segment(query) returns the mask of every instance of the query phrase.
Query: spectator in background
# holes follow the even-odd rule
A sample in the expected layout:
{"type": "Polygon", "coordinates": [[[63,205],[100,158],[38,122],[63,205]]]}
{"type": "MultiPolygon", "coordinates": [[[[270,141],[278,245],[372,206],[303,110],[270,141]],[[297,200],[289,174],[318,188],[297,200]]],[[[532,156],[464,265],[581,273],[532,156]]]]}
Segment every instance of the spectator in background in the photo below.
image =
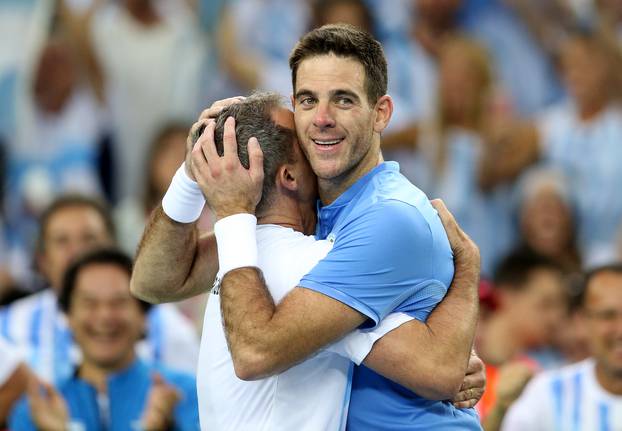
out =
{"type": "Polygon", "coordinates": [[[524,132],[518,133],[510,128],[510,133],[495,145],[488,145],[482,162],[482,176],[486,182],[492,183],[514,178],[526,166],[539,159],[544,163],[560,170],[569,180],[573,200],[576,204],[578,229],[578,244],[585,266],[608,260],[613,256],[613,240],[619,221],[622,217],[622,201],[618,197],[622,182],[622,172],[617,166],[622,157],[622,111],[619,105],[621,87],[620,80],[620,53],[616,47],[594,32],[579,32],[570,37],[563,46],[562,69],[570,96],[569,100],[550,109],[537,122],[516,126],[524,132]]]}
{"type": "Polygon", "coordinates": [[[23,359],[16,348],[0,338],[0,429],[5,425],[9,414],[14,404],[26,390],[30,373],[28,367],[24,364],[23,359]]]}
{"type": "Polygon", "coordinates": [[[519,184],[520,201],[518,214],[520,227],[520,248],[545,256],[553,260],[568,273],[577,273],[581,271],[581,257],[577,246],[572,198],[568,185],[568,181],[559,171],[543,168],[534,168],[524,175],[519,184]]]}
{"type": "Polygon", "coordinates": [[[485,44],[492,56],[499,85],[497,97],[500,108],[514,114],[530,117],[559,100],[563,96],[557,72],[555,68],[558,45],[564,30],[571,17],[569,11],[561,4],[567,0],[492,0],[465,16],[463,24],[467,31],[485,44]]]}
{"type": "Polygon", "coordinates": [[[28,288],[32,288],[32,275],[28,261],[34,249],[32,239],[36,237],[37,220],[42,211],[57,195],[68,192],[79,192],[95,195],[102,195],[103,189],[99,169],[99,156],[107,138],[102,109],[103,96],[96,74],[88,72],[92,65],[88,58],[82,55],[81,41],[73,37],[73,30],[77,25],[61,1],[56,8],[56,2],[40,2],[36,7],[43,36],[37,45],[36,54],[32,66],[19,75],[9,104],[15,116],[11,131],[6,137],[7,151],[6,187],[4,204],[8,251],[14,276],[28,288]]]}
{"type": "Polygon", "coordinates": [[[92,39],[92,51],[89,55],[96,59],[101,68],[107,103],[110,111],[115,139],[116,195],[120,200],[129,197],[138,199],[141,193],[142,173],[137,167],[142,166],[148,150],[149,143],[161,125],[175,119],[193,119],[201,103],[199,99],[200,71],[206,51],[195,15],[179,13],[165,15],[158,12],[154,0],[125,0],[117,2],[99,0],[92,4],[96,9],[92,16],[84,25],[84,37],[92,39]]]}
{"type": "Polygon", "coordinates": [[[309,18],[309,7],[308,0],[235,0],[225,5],[217,32],[219,57],[223,72],[233,80],[238,88],[237,94],[245,94],[254,89],[270,90],[285,95],[292,95],[291,78],[287,62],[290,50],[308,26],[309,18]]]}
{"type": "Polygon", "coordinates": [[[460,224],[479,246],[482,259],[482,273],[490,276],[500,256],[505,255],[512,246],[514,236],[508,186],[501,186],[485,191],[480,188],[478,166],[484,142],[488,138],[489,118],[489,107],[493,90],[493,73],[488,55],[482,45],[467,36],[455,33],[446,37],[438,48],[439,79],[437,92],[438,110],[432,118],[412,124],[410,141],[405,142],[396,137],[383,140],[383,150],[416,151],[416,165],[409,164],[410,157],[400,158],[401,170],[415,181],[430,196],[442,198],[460,224]]]}
{"type": "MultiPolygon", "coordinates": [[[[107,208],[93,199],[77,195],[69,195],[58,198],[46,209],[41,218],[37,253],[36,257],[38,268],[47,281],[49,288],[15,302],[0,310],[0,334],[16,345],[24,354],[28,363],[37,374],[48,381],[55,381],[68,375],[79,354],[73,342],[65,317],[57,307],[57,297],[60,292],[63,274],[71,261],[81,254],[95,247],[113,244],[115,228],[107,208]]],[[[198,352],[198,337],[191,325],[171,304],[152,308],[147,318],[148,326],[147,337],[139,346],[139,353],[146,359],[191,372],[195,371],[198,352]]]]}
{"type": "Polygon", "coordinates": [[[147,218],[153,209],[161,200],[168,187],[173,176],[178,167],[183,161],[185,152],[186,138],[189,127],[181,123],[170,123],[160,129],[150,144],[145,160],[143,174],[143,188],[140,199],[133,198],[122,201],[115,211],[115,219],[120,232],[119,238],[123,249],[127,252],[133,254],[137,246],[147,218]]]}
{"type": "MultiPolygon", "coordinates": [[[[184,160],[187,135],[191,128],[181,123],[170,123],[161,129],[151,144],[145,165],[145,171],[144,192],[141,200],[129,199],[125,200],[116,208],[114,216],[119,230],[120,245],[125,252],[134,254],[148,218],[153,210],[161,201],[172,180],[173,176],[184,160]]],[[[196,329],[200,331],[203,325],[204,312],[207,295],[203,294],[174,303],[176,307],[193,322],[196,329]]],[[[213,229],[213,218],[209,207],[205,206],[198,224],[200,230],[209,231],[213,229]]]]}
{"type": "Polygon", "coordinates": [[[147,364],[136,357],[135,345],[145,331],[146,313],[150,305],[131,296],[129,286],[133,261],[121,252],[103,249],[90,252],[78,259],[66,272],[59,301],[83,356],[73,373],[55,386],[35,381],[29,387],[28,400],[22,400],[11,417],[11,428],[17,430],[40,430],[89,429],[199,430],[198,409],[194,377],[147,364]]]}
{"type": "Polygon", "coordinates": [[[498,267],[494,279],[497,307],[480,329],[476,341],[476,349],[486,364],[487,380],[486,392],[477,407],[486,430],[497,430],[503,414],[513,397],[517,396],[530,374],[541,366],[529,356],[530,351],[550,345],[554,333],[561,321],[564,311],[566,299],[561,269],[552,261],[546,258],[531,254],[515,254],[507,257],[498,267]],[[502,382],[501,375],[510,376],[502,382]],[[504,395],[498,399],[498,389],[504,395]]]}
{"type": "Polygon", "coordinates": [[[622,265],[616,264],[595,269],[586,275],[581,304],[581,312],[586,330],[591,336],[587,338],[592,354],[590,358],[578,363],[538,375],[528,385],[521,396],[509,410],[503,422],[502,430],[507,431],[547,431],[572,429],[579,430],[610,430],[622,428],[622,265]]]}
{"type": "Polygon", "coordinates": [[[393,98],[395,107],[390,128],[382,141],[393,140],[404,142],[412,142],[418,122],[432,118],[437,111],[437,59],[444,37],[458,30],[458,12],[463,2],[462,0],[412,0],[413,8],[412,24],[408,34],[408,40],[392,40],[384,45],[388,63],[389,77],[388,81],[390,86],[388,92],[393,98]]]}

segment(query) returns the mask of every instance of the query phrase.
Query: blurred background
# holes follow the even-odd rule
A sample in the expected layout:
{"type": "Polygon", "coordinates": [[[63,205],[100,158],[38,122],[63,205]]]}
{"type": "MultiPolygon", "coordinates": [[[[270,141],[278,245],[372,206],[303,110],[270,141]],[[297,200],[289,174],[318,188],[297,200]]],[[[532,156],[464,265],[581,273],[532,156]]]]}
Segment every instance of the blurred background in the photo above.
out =
{"type": "MultiPolygon", "coordinates": [[[[525,354],[542,369],[586,358],[588,354],[584,332],[576,319],[579,274],[586,269],[622,259],[622,111],[619,104],[622,96],[622,0],[0,0],[0,299],[4,305],[45,288],[50,282],[37,264],[36,244],[41,213],[58,197],[73,192],[101,199],[112,209],[119,245],[133,255],[149,212],[158,204],[183,157],[187,130],[203,109],[219,98],[243,95],[257,88],[277,91],[288,97],[292,90],[287,58],[298,38],[311,28],[333,22],[347,22],[368,30],[383,44],[389,65],[389,92],[395,103],[394,115],[383,137],[384,157],[399,162],[403,173],[432,198],[442,198],[465,231],[477,242],[482,254],[482,314],[477,344],[483,359],[495,369],[525,354]]],[[[176,306],[197,328],[201,327],[203,299],[176,306]]],[[[212,220],[207,212],[201,221],[209,229],[212,220]]]]}

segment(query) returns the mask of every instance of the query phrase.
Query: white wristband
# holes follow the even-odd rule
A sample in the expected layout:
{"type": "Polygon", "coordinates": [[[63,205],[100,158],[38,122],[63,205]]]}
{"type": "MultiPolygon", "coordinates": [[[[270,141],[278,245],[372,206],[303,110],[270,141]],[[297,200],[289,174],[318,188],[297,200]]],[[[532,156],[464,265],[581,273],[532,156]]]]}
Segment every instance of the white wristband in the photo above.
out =
{"type": "Polygon", "coordinates": [[[258,255],[256,239],[256,230],[257,220],[254,215],[246,213],[241,213],[226,217],[218,221],[214,226],[214,230],[217,242],[219,265],[219,275],[222,279],[226,273],[232,270],[243,267],[258,267],[258,255]]]}
{"type": "Polygon", "coordinates": [[[188,176],[185,170],[185,162],[176,172],[162,201],[162,206],[165,214],[175,221],[182,223],[188,223],[195,222],[199,218],[205,203],[205,199],[200,188],[197,183],[188,176]]]}

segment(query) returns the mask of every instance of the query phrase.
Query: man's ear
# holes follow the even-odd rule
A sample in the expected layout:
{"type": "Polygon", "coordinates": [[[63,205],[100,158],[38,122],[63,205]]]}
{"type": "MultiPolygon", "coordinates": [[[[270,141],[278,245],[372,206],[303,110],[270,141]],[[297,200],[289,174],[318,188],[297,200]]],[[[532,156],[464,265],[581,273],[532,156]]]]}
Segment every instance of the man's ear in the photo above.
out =
{"type": "Polygon", "coordinates": [[[387,126],[391,118],[393,110],[394,105],[392,99],[389,95],[385,95],[380,97],[376,103],[374,109],[376,113],[374,124],[374,131],[378,133],[382,133],[387,126]]]}
{"type": "Polygon", "coordinates": [[[295,172],[294,173],[292,165],[284,164],[278,168],[276,176],[276,180],[278,185],[286,190],[294,192],[298,190],[298,185],[295,172]]]}

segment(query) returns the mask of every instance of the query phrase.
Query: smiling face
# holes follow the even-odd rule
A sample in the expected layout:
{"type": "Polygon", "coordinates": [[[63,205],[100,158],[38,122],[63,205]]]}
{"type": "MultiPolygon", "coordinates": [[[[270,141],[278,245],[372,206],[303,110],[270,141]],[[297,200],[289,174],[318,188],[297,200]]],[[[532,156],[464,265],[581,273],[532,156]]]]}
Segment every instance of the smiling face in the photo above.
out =
{"type": "Polygon", "coordinates": [[[77,204],[60,209],[51,215],[44,228],[43,238],[43,249],[38,257],[38,261],[41,271],[56,292],[60,289],[63,275],[70,262],[79,255],[95,247],[110,244],[113,240],[104,220],[100,213],[91,207],[77,204]]]}
{"type": "Polygon", "coordinates": [[[593,276],[588,285],[584,301],[584,311],[589,343],[592,356],[596,359],[599,369],[605,371],[605,375],[622,378],[622,274],[610,271],[605,271],[593,276]]]}
{"type": "Polygon", "coordinates": [[[516,333],[527,347],[534,348],[544,346],[550,343],[553,335],[561,323],[565,309],[565,294],[562,276],[560,272],[544,268],[537,268],[532,271],[521,289],[515,291],[511,290],[502,293],[501,299],[508,314],[514,323],[516,333]]]}
{"type": "Polygon", "coordinates": [[[114,264],[104,263],[93,263],[82,268],[77,276],[67,315],[75,340],[82,350],[84,363],[108,370],[122,369],[131,363],[134,358],[134,346],[144,332],[144,315],[138,300],[131,296],[129,287],[130,276],[126,270],[114,264]]]}
{"type": "Polygon", "coordinates": [[[374,106],[370,104],[365,89],[365,73],[362,64],[351,58],[338,57],[332,54],[311,57],[302,61],[297,72],[295,93],[293,99],[296,128],[300,144],[319,180],[320,192],[323,201],[325,193],[338,195],[356,180],[376,166],[380,159],[380,132],[386,127],[392,110],[392,103],[388,96],[382,96],[374,106]]]}

